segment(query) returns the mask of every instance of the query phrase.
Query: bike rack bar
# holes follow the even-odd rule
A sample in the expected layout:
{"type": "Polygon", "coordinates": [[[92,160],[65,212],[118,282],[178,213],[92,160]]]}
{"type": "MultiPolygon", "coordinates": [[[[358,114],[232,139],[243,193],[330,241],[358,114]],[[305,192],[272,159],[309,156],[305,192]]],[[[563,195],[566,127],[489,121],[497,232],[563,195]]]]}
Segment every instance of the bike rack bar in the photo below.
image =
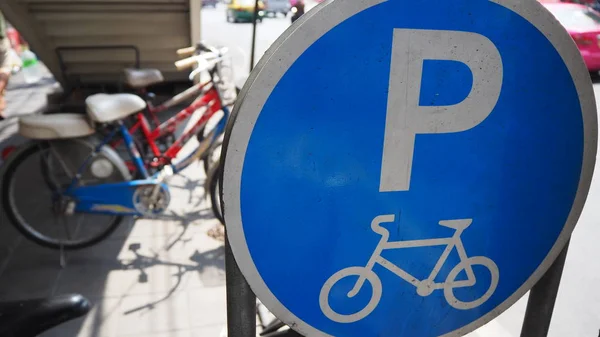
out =
{"type": "Polygon", "coordinates": [[[227,307],[227,337],[256,337],[256,298],[250,287],[239,268],[235,260],[226,233],[225,238],[225,256],[227,307]]]}
{"type": "Polygon", "coordinates": [[[554,307],[558,292],[569,245],[569,241],[567,243],[555,261],[540,280],[534,286],[531,290],[529,296],[524,320],[520,337],[546,337],[548,333],[550,325],[554,307]]]}

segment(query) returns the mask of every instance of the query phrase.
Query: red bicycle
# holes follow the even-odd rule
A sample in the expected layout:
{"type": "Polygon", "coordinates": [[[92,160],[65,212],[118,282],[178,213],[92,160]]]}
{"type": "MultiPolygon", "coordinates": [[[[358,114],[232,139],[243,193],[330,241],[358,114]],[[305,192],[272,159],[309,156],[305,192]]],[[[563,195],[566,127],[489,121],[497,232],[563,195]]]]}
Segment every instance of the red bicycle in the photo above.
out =
{"type": "MultiPolygon", "coordinates": [[[[199,83],[159,105],[153,106],[149,101],[146,108],[135,115],[127,122],[130,134],[135,135],[134,141],[143,155],[145,166],[150,171],[155,171],[167,165],[171,165],[183,147],[193,136],[197,136],[199,144],[187,157],[174,165],[174,171],[178,171],[196,159],[204,160],[204,167],[207,173],[213,159],[210,155],[218,139],[222,136],[227,119],[229,115],[229,110],[223,101],[222,91],[227,89],[222,73],[223,61],[227,50],[213,48],[200,44],[193,49],[198,54],[179,61],[175,65],[180,70],[191,67],[196,66],[190,75],[191,80],[204,72],[208,73],[210,80],[199,83]],[[188,105],[172,117],[161,123],[156,115],[192,99],[192,103],[188,105]],[[176,139],[176,131],[186,120],[188,122],[182,134],[176,139]],[[223,111],[222,118],[216,116],[219,111],[223,111]],[[152,119],[153,126],[147,119],[152,119]]],[[[125,72],[128,84],[144,93],[147,86],[162,81],[162,76],[158,70],[150,69],[127,69],[125,72]]],[[[110,144],[115,149],[124,144],[122,139],[117,139],[110,144]]],[[[126,162],[131,172],[136,172],[136,167],[133,162],[126,162]]],[[[187,48],[179,51],[180,55],[191,48],[187,48]]]]}

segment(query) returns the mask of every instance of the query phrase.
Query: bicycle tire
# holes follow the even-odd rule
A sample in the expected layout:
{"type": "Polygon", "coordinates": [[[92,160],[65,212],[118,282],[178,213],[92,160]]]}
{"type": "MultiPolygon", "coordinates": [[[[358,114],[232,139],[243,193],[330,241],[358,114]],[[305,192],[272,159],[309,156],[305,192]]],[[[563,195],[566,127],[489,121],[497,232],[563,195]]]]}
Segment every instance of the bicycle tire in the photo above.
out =
{"type": "Polygon", "coordinates": [[[205,190],[210,199],[211,204],[211,208],[216,219],[223,225],[225,225],[225,223],[221,207],[219,191],[219,183],[220,177],[219,172],[220,160],[212,166],[209,170],[207,175],[207,179],[205,185],[205,190]]]}
{"type": "Polygon", "coordinates": [[[210,158],[209,160],[210,153],[209,155],[205,157],[202,161],[203,161],[203,166],[204,170],[208,177],[208,173],[210,169],[210,158]]]}
{"type": "Polygon", "coordinates": [[[60,244],[48,240],[38,233],[32,232],[29,226],[23,224],[15,212],[11,203],[11,197],[10,193],[11,187],[14,182],[13,178],[19,167],[28,157],[43,149],[48,147],[48,142],[33,142],[26,145],[13,156],[10,161],[5,163],[4,172],[1,182],[1,186],[2,205],[8,218],[11,223],[23,236],[41,246],[53,249],[75,250],[85,248],[93,245],[103,240],[115,231],[122,221],[124,216],[115,216],[114,220],[109,224],[105,230],[87,240],[71,244],[60,244]]]}
{"type": "Polygon", "coordinates": [[[212,166],[219,162],[220,154],[222,143],[222,139],[214,143],[209,150],[203,157],[202,162],[203,160],[203,166],[204,170],[208,177],[208,174],[212,166]],[[218,148],[219,150],[219,156],[215,158],[214,153],[218,148]]]}

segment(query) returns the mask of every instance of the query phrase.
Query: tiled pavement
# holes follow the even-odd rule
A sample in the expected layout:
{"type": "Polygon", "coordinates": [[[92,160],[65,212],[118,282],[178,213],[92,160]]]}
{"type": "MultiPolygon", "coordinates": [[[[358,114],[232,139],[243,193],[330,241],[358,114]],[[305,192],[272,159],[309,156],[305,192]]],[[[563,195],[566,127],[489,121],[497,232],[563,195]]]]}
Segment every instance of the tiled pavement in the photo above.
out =
{"type": "MultiPolygon", "coordinates": [[[[38,246],[26,240],[14,230],[1,209],[0,214],[0,301],[50,296],[54,294],[81,293],[93,302],[93,309],[86,317],[63,325],[42,335],[46,337],[93,336],[157,336],[174,337],[187,336],[217,337],[222,333],[226,318],[224,276],[224,252],[222,239],[206,234],[220,227],[213,218],[203,192],[204,173],[201,165],[195,164],[170,181],[172,199],[170,208],[165,215],[155,219],[126,220],[108,239],[93,247],[66,254],[66,268],[60,268],[58,252],[38,246]]],[[[17,75],[7,90],[8,117],[36,112],[45,106],[46,93],[54,89],[50,80],[31,87],[24,86],[17,75]]],[[[14,137],[16,119],[10,118],[0,123],[0,149],[9,144],[23,141],[18,137],[14,137]]]]}
{"type": "MultiPolygon", "coordinates": [[[[178,176],[171,181],[172,207],[162,219],[139,219],[135,222],[127,221],[108,239],[93,247],[79,251],[67,253],[66,268],[61,268],[59,264],[59,253],[36,245],[20,237],[8,226],[3,225],[2,242],[6,238],[12,237],[16,244],[0,277],[0,299],[15,299],[48,296],[54,294],[79,293],[89,298],[94,304],[93,310],[84,318],[54,329],[42,336],[219,336],[225,322],[224,253],[222,242],[208,236],[207,232],[217,226],[204,200],[202,188],[198,186],[189,187],[190,182],[186,177],[178,176]]],[[[189,169],[187,173],[203,171],[199,165],[189,169]]]]}

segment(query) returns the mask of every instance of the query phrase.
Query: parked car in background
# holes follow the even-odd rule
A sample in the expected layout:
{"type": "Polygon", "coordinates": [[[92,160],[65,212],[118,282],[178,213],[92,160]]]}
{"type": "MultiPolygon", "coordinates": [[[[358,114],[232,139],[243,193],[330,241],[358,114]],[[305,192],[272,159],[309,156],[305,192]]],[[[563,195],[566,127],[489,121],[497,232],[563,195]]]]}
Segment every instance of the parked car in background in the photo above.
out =
{"type": "Polygon", "coordinates": [[[600,14],[588,6],[574,3],[554,2],[541,2],[556,18],[565,28],[571,36],[577,45],[587,67],[590,72],[596,72],[600,71],[600,14]]]}
{"type": "Polygon", "coordinates": [[[265,15],[272,14],[275,16],[279,13],[283,14],[285,17],[290,12],[291,6],[289,0],[265,0],[265,15]]]}
{"type": "MultiPolygon", "coordinates": [[[[255,3],[255,0],[230,0],[226,2],[227,4],[226,18],[228,22],[251,22],[253,19],[255,3]]],[[[262,18],[264,17],[264,12],[265,6],[263,2],[259,0],[258,7],[259,10],[257,20],[258,22],[262,22],[262,18]]]]}

